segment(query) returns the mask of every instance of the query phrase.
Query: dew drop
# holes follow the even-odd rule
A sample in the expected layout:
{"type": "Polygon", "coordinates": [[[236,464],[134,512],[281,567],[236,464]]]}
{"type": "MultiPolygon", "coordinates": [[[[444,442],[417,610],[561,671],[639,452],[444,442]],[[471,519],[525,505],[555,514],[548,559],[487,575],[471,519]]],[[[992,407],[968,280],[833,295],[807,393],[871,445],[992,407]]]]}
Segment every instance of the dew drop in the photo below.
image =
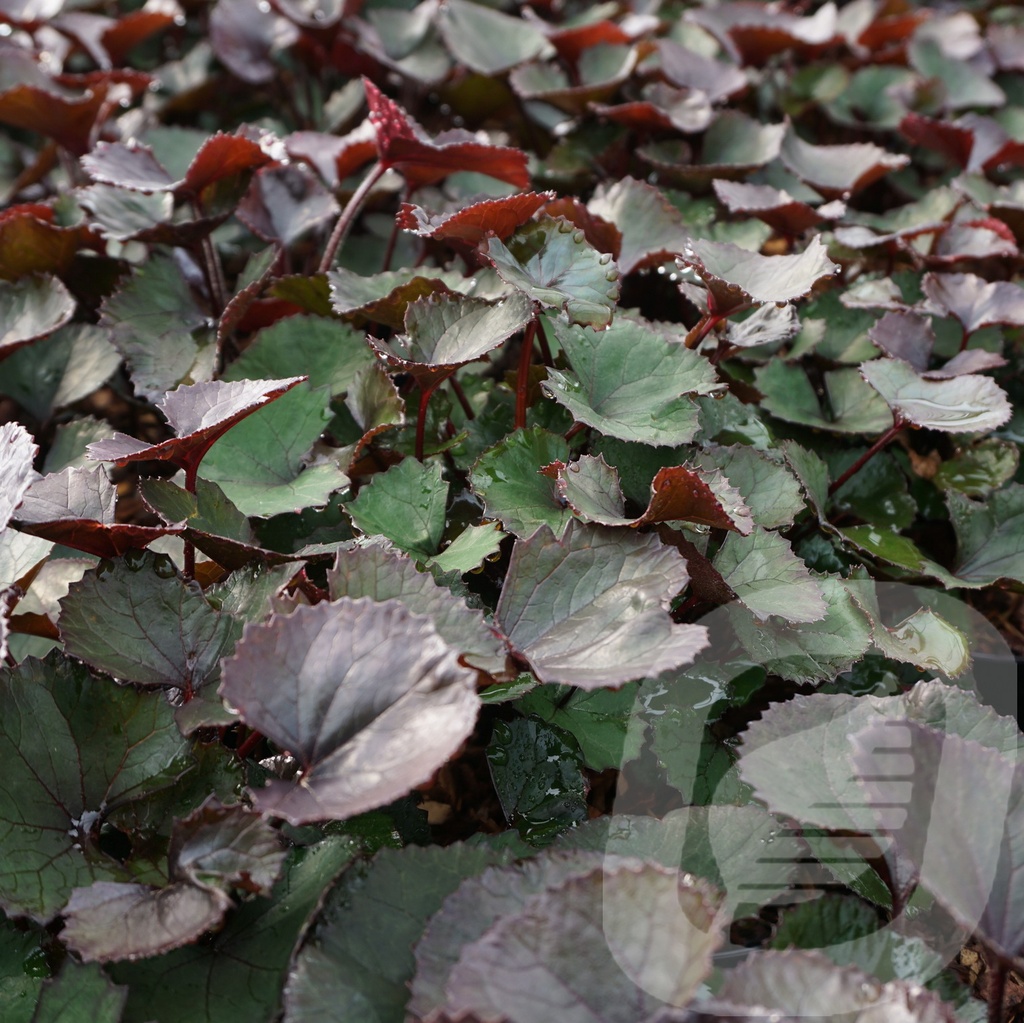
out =
{"type": "Polygon", "coordinates": [[[313,20],[320,22],[326,20],[326,13],[322,9],[318,8],[313,11],[313,20]]]}
{"type": "Polygon", "coordinates": [[[727,291],[733,293],[737,293],[741,290],[738,284],[732,283],[727,283],[727,291]]]}
{"type": "Polygon", "coordinates": [[[606,294],[606,298],[613,302],[618,300],[619,296],[619,292],[618,289],[610,289],[606,294]]]}
{"type": "Polygon", "coordinates": [[[664,275],[666,274],[666,270],[665,266],[662,265],[657,268],[657,273],[660,275],[664,275]]]}
{"type": "Polygon", "coordinates": [[[452,116],[452,124],[456,127],[462,127],[465,122],[463,117],[458,115],[452,116]]]}
{"type": "Polygon", "coordinates": [[[777,301],[774,306],[778,309],[784,309],[787,307],[788,303],[784,301],[777,301]]]}
{"type": "Polygon", "coordinates": [[[451,114],[451,106],[446,103],[442,103],[439,108],[439,113],[444,116],[447,116],[451,114]]]}
{"type": "Polygon", "coordinates": [[[578,230],[573,233],[573,242],[577,244],[582,244],[585,238],[585,234],[582,230],[578,230]]]}
{"type": "Polygon", "coordinates": [[[9,24],[0,24],[0,37],[6,37],[11,35],[13,30],[9,24]]]}
{"type": "Polygon", "coordinates": [[[187,21],[186,16],[183,14],[174,15],[173,22],[176,27],[184,27],[187,21]]]}
{"type": "Polygon", "coordinates": [[[260,12],[265,14],[270,13],[271,7],[270,3],[266,0],[259,0],[257,7],[260,12]]]}
{"type": "Polygon", "coordinates": [[[600,265],[606,265],[611,262],[612,257],[610,253],[600,253],[599,256],[598,261],[600,265]]]}
{"type": "Polygon", "coordinates": [[[618,269],[611,269],[605,272],[605,279],[610,282],[618,281],[619,276],[618,269]]]}

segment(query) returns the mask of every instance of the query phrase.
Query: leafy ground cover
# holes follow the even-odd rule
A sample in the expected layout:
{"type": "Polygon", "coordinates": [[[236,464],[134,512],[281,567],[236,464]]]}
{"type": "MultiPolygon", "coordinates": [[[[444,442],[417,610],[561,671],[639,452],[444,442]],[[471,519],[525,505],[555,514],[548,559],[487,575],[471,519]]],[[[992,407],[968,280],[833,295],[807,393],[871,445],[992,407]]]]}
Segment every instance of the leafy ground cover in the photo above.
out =
{"type": "Polygon", "coordinates": [[[1024,546],[1021,242],[1024,238],[1024,13],[1014,5],[808,4],[357,2],[317,0],[0,1],[0,775],[0,1017],[7,1023],[273,1023],[627,1023],[809,1017],[972,1023],[1018,1016],[1024,982],[1024,789],[1015,701],[1024,546]]]}

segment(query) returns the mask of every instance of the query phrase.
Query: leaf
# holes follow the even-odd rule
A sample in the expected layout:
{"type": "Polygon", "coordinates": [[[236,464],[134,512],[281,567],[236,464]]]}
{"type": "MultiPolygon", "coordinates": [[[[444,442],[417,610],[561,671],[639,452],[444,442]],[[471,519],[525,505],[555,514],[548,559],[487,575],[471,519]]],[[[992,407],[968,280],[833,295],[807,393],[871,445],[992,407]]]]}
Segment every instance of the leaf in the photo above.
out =
{"type": "Polygon", "coordinates": [[[571,734],[579,744],[585,766],[596,771],[619,767],[640,755],[641,739],[629,725],[630,716],[634,709],[637,687],[632,682],[616,690],[600,689],[589,692],[581,690],[564,692],[557,687],[541,686],[519,699],[517,705],[522,712],[538,717],[571,734]]]}
{"type": "Polygon", "coordinates": [[[484,76],[495,76],[531,59],[551,57],[555,50],[539,29],[529,22],[465,0],[450,0],[440,12],[438,27],[442,37],[451,54],[459,63],[484,76]]]}
{"type": "Polygon", "coordinates": [[[460,129],[446,131],[432,141],[401,106],[386,96],[365,76],[362,80],[370,113],[370,120],[376,130],[377,145],[380,162],[384,167],[396,169],[405,178],[409,191],[434,183],[455,172],[468,171],[486,174],[522,189],[529,188],[526,154],[517,149],[481,143],[476,136],[460,129]]]}
{"type": "MultiPolygon", "coordinates": [[[[740,774],[773,811],[832,830],[853,830],[877,833],[877,822],[865,800],[858,777],[861,773],[851,760],[849,737],[869,725],[878,716],[893,724],[890,735],[906,734],[911,722],[933,726],[1004,752],[1014,753],[1018,740],[1016,725],[1012,718],[1001,718],[966,691],[934,682],[919,682],[905,694],[889,697],[814,694],[796,697],[784,704],[774,704],[746,729],[741,747],[740,774]]],[[[926,809],[932,798],[922,788],[920,805],[926,809]]]]}
{"type": "Polygon", "coordinates": [[[557,338],[571,364],[574,373],[550,370],[542,389],[576,418],[609,436],[657,445],[675,446],[691,442],[699,426],[698,408],[691,396],[714,393],[723,388],[708,358],[665,339],[639,323],[623,319],[604,331],[555,324],[557,338]]]}
{"type": "Polygon", "coordinates": [[[484,499],[486,512],[489,517],[499,519],[506,530],[522,538],[529,535],[544,524],[560,535],[572,517],[571,510],[562,506],[557,499],[553,482],[541,473],[543,467],[557,460],[569,459],[569,448],[563,438],[538,428],[514,431],[482,455],[472,467],[470,479],[473,490],[484,499]]]}
{"type": "Polygon", "coordinates": [[[727,242],[716,242],[702,239],[694,241],[679,260],[680,265],[691,267],[701,278],[709,290],[709,307],[717,317],[725,316],[749,303],[788,302],[808,294],[819,280],[838,273],[840,268],[828,258],[826,247],[816,235],[802,252],[792,255],[764,256],[727,242]]]}
{"type": "Polygon", "coordinates": [[[617,473],[601,457],[583,456],[565,466],[557,462],[557,483],[560,494],[581,517],[605,525],[628,525],[635,528],[649,523],[678,520],[747,533],[754,527],[749,511],[738,494],[717,470],[706,471],[688,466],[667,467],[659,470],[651,484],[649,506],[639,518],[631,519],[622,515],[622,500],[617,473]]]}
{"type": "Polygon", "coordinates": [[[887,404],[853,367],[824,372],[823,377],[826,403],[824,412],[818,395],[803,370],[797,366],[791,366],[781,360],[773,360],[764,366],[755,369],[756,386],[764,396],[762,406],[781,420],[833,432],[877,435],[892,426],[892,413],[887,404]]]}
{"type": "Polygon", "coordinates": [[[985,439],[943,462],[932,479],[935,485],[943,490],[955,490],[973,498],[984,498],[1003,487],[1016,473],[1019,463],[1019,451],[1016,446],[996,439],[985,439]]]}
{"type": "Polygon", "coordinates": [[[771,452],[760,452],[747,445],[735,444],[728,447],[713,445],[706,447],[695,455],[694,462],[706,471],[719,469],[730,485],[735,488],[756,524],[768,530],[790,525],[806,505],[798,480],[782,458],[771,452]]]}
{"type": "Polygon", "coordinates": [[[72,1023],[79,1019],[88,1019],[96,1023],[120,1023],[128,993],[126,989],[113,985],[99,967],[79,965],[72,959],[66,959],[57,975],[44,984],[31,1023],[72,1023]]]}
{"type": "Polygon", "coordinates": [[[38,421],[48,421],[56,410],[86,397],[106,382],[120,366],[120,356],[98,328],[87,325],[71,325],[57,331],[44,339],[15,351],[4,360],[4,377],[3,392],[13,398],[38,421]]]}
{"type": "Polygon", "coordinates": [[[431,214],[421,207],[407,202],[403,202],[395,219],[399,228],[413,232],[420,237],[466,242],[474,246],[490,235],[504,240],[555,196],[553,192],[526,192],[512,195],[479,201],[450,212],[431,214]]]}
{"type": "Polygon", "coordinates": [[[275,780],[252,793],[256,808],[295,823],[344,818],[387,804],[428,779],[458,748],[474,727],[479,701],[475,692],[475,673],[457,664],[457,652],[446,644],[429,621],[410,614],[399,602],[343,599],[337,602],[298,607],[288,616],[275,615],[266,625],[248,625],[232,657],[224,662],[221,696],[238,711],[241,718],[298,759],[302,775],[300,784],[275,780]]]}
{"type": "Polygon", "coordinates": [[[100,557],[111,558],[120,556],[132,550],[146,547],[161,536],[182,533],[181,521],[173,521],[164,526],[144,526],[116,521],[116,489],[100,466],[92,469],[70,468],[47,475],[33,484],[26,493],[21,506],[15,514],[20,528],[26,532],[100,557]]]}
{"type": "Polygon", "coordinates": [[[721,1018],[744,1015],[741,1006],[751,1006],[748,1018],[762,1015],[769,1009],[788,1019],[824,1015],[837,1015],[854,1023],[866,1023],[880,1014],[893,1015],[914,1023],[952,1023],[955,1019],[952,1009],[931,992],[917,985],[895,980],[884,984],[855,967],[839,968],[819,953],[800,950],[755,952],[729,974],[718,995],[722,1001],[721,1018]]]}
{"type": "Polygon", "coordinates": [[[332,493],[348,485],[348,476],[332,461],[326,460],[304,465],[304,458],[325,429],[330,417],[325,391],[312,389],[308,384],[299,384],[286,395],[250,416],[215,443],[203,461],[203,477],[218,484],[233,504],[245,515],[263,517],[325,505],[332,493]]]}
{"type": "Polygon", "coordinates": [[[660,265],[682,251],[692,239],[677,208],[671,204],[661,192],[653,186],[630,177],[626,177],[607,187],[601,185],[587,204],[588,211],[615,225],[622,234],[621,249],[615,254],[620,273],[624,276],[643,268],[660,265]]]}
{"type": "Polygon", "coordinates": [[[217,673],[220,658],[230,649],[236,634],[233,619],[214,610],[195,583],[189,584],[180,578],[167,556],[148,552],[134,552],[114,563],[104,562],[72,585],[61,602],[60,631],[67,652],[114,676],[146,686],[160,686],[181,689],[189,696],[217,673]]]}
{"type": "Polygon", "coordinates": [[[366,546],[339,550],[334,566],[327,575],[330,599],[369,597],[378,602],[398,600],[411,612],[429,618],[444,641],[468,663],[495,674],[504,668],[506,655],[504,645],[496,636],[479,611],[469,608],[464,600],[437,583],[429,572],[420,571],[412,559],[377,547],[366,546]]]}
{"type": "Polygon", "coordinates": [[[144,265],[137,267],[115,293],[105,299],[101,308],[101,326],[109,331],[110,339],[128,362],[136,391],[153,401],[161,399],[165,392],[184,382],[207,379],[212,375],[212,351],[213,331],[206,314],[199,306],[182,272],[170,256],[155,253],[144,265]]]}
{"type": "Polygon", "coordinates": [[[344,268],[337,268],[327,275],[330,287],[330,304],[333,311],[342,316],[360,315],[398,330],[403,329],[406,309],[413,300],[435,294],[454,294],[468,286],[461,273],[428,267],[420,267],[413,270],[388,271],[365,278],[344,268]]]}
{"type": "Polygon", "coordinates": [[[965,375],[946,380],[922,379],[909,364],[900,359],[885,358],[862,363],[860,370],[862,375],[883,397],[899,418],[916,426],[956,433],[978,432],[992,430],[1006,423],[1011,417],[1013,411],[1004,392],[992,379],[978,375],[965,375]]]}
{"type": "Polygon", "coordinates": [[[563,217],[546,217],[526,224],[508,239],[509,245],[494,237],[488,238],[485,255],[502,279],[541,305],[565,311],[571,322],[601,327],[609,325],[619,295],[619,270],[609,253],[598,253],[586,240],[584,233],[563,217]]]}
{"type": "Polygon", "coordinates": [[[714,116],[709,97],[700,90],[677,89],[663,82],[654,82],[642,87],[639,99],[618,104],[591,103],[588,108],[595,114],[637,130],[663,129],[688,134],[703,131],[712,123],[714,116]]]}
{"type": "MultiPolygon", "coordinates": [[[[808,582],[815,587],[824,603],[822,615],[809,623],[766,622],[762,615],[785,615],[766,603],[758,612],[739,606],[730,607],[729,616],[741,642],[750,655],[772,673],[797,682],[821,682],[849,669],[870,647],[872,636],[871,623],[859,602],[855,599],[856,591],[834,576],[802,575],[802,564],[795,564],[789,569],[806,580],[797,583],[806,607],[815,599],[808,582]]],[[[754,583],[754,598],[763,596],[754,583]]],[[[741,576],[748,571],[746,566],[740,565],[741,576]]]]}
{"type": "Polygon", "coordinates": [[[470,525],[436,555],[430,559],[430,564],[444,572],[454,571],[462,574],[476,570],[486,560],[493,560],[499,552],[501,543],[506,536],[495,521],[478,525],[470,525]]]}
{"type": "Polygon", "coordinates": [[[357,1018],[400,1019],[409,996],[408,984],[414,972],[413,946],[428,920],[465,877],[474,876],[493,863],[510,863],[516,851],[492,842],[381,849],[365,870],[348,870],[325,898],[324,906],[305,945],[299,951],[285,991],[285,1022],[295,1023],[348,1023],[357,1018]]]}
{"type": "Polygon", "coordinates": [[[356,526],[366,535],[384,535],[400,548],[421,560],[426,560],[436,553],[444,531],[448,484],[442,480],[440,463],[425,465],[412,458],[407,458],[383,473],[376,474],[347,508],[356,526]]]}
{"type": "Polygon", "coordinates": [[[440,294],[414,300],[408,304],[405,314],[405,333],[384,341],[368,336],[370,347],[394,367],[412,374],[422,387],[431,387],[447,377],[459,366],[481,357],[524,328],[533,317],[532,303],[521,293],[517,293],[494,305],[484,300],[440,294]]]}
{"type": "Polygon", "coordinates": [[[520,99],[526,102],[542,102],[568,114],[578,116],[587,112],[592,105],[609,100],[635,69],[639,55],[636,46],[598,43],[582,52],[575,64],[576,75],[573,79],[556,63],[533,63],[515,69],[509,76],[509,84],[520,99]]]}
{"type": "Polygon", "coordinates": [[[240,906],[229,916],[226,926],[208,941],[156,958],[118,965],[111,969],[117,981],[130,984],[124,1023],[145,1023],[157,1012],[162,1023],[270,1023],[278,1016],[281,993],[293,948],[308,917],[317,909],[325,889],[355,852],[354,844],[342,837],[330,837],[310,847],[292,851],[285,875],[269,897],[258,897],[240,906]]]}
{"type": "Polygon", "coordinates": [[[1001,579],[1016,579],[1024,574],[1024,545],[1021,541],[1021,517],[1024,513],[1024,486],[1013,482],[1006,487],[991,494],[983,504],[954,492],[946,494],[951,520],[957,535],[957,556],[955,576],[960,583],[972,586],[990,585],[1001,579]]]}
{"type": "Polygon", "coordinates": [[[187,475],[194,474],[209,449],[233,426],[304,381],[306,377],[292,377],[275,380],[213,381],[180,387],[164,396],[156,407],[165,417],[178,436],[156,445],[148,445],[124,434],[115,433],[112,438],[89,445],[89,455],[94,459],[124,465],[134,461],[163,460],[170,461],[184,469],[187,475]]]}
{"type": "Polygon", "coordinates": [[[718,103],[746,90],[749,84],[745,73],[733,63],[716,59],[685,46],[667,37],[657,39],[662,72],[672,83],[681,88],[702,90],[712,102],[718,103]]]}
{"type": "Polygon", "coordinates": [[[32,483],[40,478],[33,467],[33,461],[39,451],[31,434],[17,422],[9,422],[0,425],[0,530],[5,529],[32,483]]]}
{"type": "Polygon", "coordinates": [[[68,322],[74,314],[76,306],[74,298],[58,278],[36,275],[13,281],[0,280],[0,323],[4,324],[0,332],[0,353],[9,353],[38,338],[44,337],[68,322]]]}
{"type": "Polygon", "coordinates": [[[960,322],[966,335],[986,326],[1000,324],[1015,326],[1024,325],[1024,290],[1019,285],[1005,281],[989,282],[973,274],[959,273],[929,273],[924,275],[921,286],[927,301],[926,311],[942,315],[952,315],[960,322]]]}
{"type": "Polygon", "coordinates": [[[588,689],[615,685],[685,664],[706,644],[705,631],[697,626],[674,626],[666,612],[669,600],[683,589],[689,577],[684,562],[673,549],[661,544],[656,537],[570,523],[560,541],[543,527],[526,540],[517,540],[495,615],[511,646],[528,660],[536,676],[545,682],[564,682],[588,689]]]}
{"type": "Polygon", "coordinates": [[[837,13],[835,7],[824,7],[807,16],[785,12],[771,12],[764,9],[763,4],[735,2],[716,8],[696,11],[692,20],[705,29],[719,41],[728,54],[741,63],[761,66],[774,54],[791,50],[805,59],[836,43],[840,37],[837,13]]]}
{"type": "Polygon", "coordinates": [[[793,237],[822,222],[832,210],[820,212],[810,205],[796,199],[786,191],[767,185],[753,184],[716,179],[712,183],[715,193],[722,204],[732,213],[749,214],[763,221],[781,234],[793,237]]]}
{"type": "Polygon", "coordinates": [[[786,167],[801,180],[829,199],[846,199],[877,181],[892,171],[905,167],[910,163],[910,158],[902,154],[893,154],[871,143],[820,146],[805,142],[791,127],[783,140],[780,156],[786,167]]]}
{"type": "Polygon", "coordinates": [[[36,1002],[40,992],[42,982],[35,967],[43,955],[40,945],[41,934],[37,929],[19,927],[4,917],[0,922],[0,1007],[9,1023],[31,1023],[36,1002]]]}
{"type": "Polygon", "coordinates": [[[826,609],[821,587],[811,576],[801,560],[792,551],[790,543],[776,533],[756,527],[747,536],[729,534],[713,561],[714,565],[730,588],[759,621],[764,621],[773,614],[791,622],[815,622],[824,618],[826,609]]]}
{"type": "Polygon", "coordinates": [[[282,166],[262,167],[255,175],[248,192],[236,208],[236,215],[254,234],[268,242],[278,242],[287,249],[325,224],[341,212],[336,200],[313,173],[301,165],[289,164],[282,166]]]}
{"type": "Polygon", "coordinates": [[[523,1023],[553,1019],[612,1023],[646,1017],[658,1004],[685,1005],[711,967],[711,954],[721,941],[708,888],[675,870],[627,861],[625,865],[596,870],[527,899],[520,911],[502,916],[480,939],[464,947],[446,985],[446,1010],[454,1016],[472,1010],[487,1019],[510,1016],[523,1023]]]}
{"type": "Polygon", "coordinates": [[[935,341],[935,334],[929,319],[914,312],[896,310],[888,312],[869,329],[868,336],[884,353],[907,362],[920,374],[927,370],[935,341]]]}
{"type": "Polygon", "coordinates": [[[156,696],[94,679],[82,664],[53,657],[43,662],[30,658],[18,667],[0,672],[0,744],[6,768],[0,792],[0,812],[5,820],[0,832],[0,902],[6,912],[46,923],[58,914],[75,887],[100,879],[116,880],[124,876],[120,864],[100,852],[97,844],[100,827],[110,809],[136,801],[173,784],[188,768],[187,747],[177,730],[169,707],[156,696]]]}

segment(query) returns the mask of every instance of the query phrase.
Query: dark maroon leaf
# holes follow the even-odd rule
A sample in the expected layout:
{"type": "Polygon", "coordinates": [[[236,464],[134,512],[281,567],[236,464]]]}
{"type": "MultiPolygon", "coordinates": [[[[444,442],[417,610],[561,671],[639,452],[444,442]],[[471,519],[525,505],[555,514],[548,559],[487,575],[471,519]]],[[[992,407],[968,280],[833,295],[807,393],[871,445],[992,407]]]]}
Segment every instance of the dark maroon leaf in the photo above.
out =
{"type": "Polygon", "coordinates": [[[314,168],[328,187],[334,190],[349,176],[374,158],[377,154],[376,133],[371,121],[367,119],[354,130],[341,137],[320,132],[304,131],[295,132],[284,139],[286,150],[290,158],[303,161],[314,168]]]}
{"type": "Polygon", "coordinates": [[[890,153],[878,146],[868,143],[828,146],[817,146],[802,140],[791,127],[782,143],[780,155],[783,162],[792,173],[826,197],[833,199],[847,199],[892,171],[907,166],[910,157],[890,153]]]}
{"type": "Polygon", "coordinates": [[[77,157],[88,150],[97,118],[107,111],[111,97],[131,99],[146,89],[151,80],[150,76],[141,72],[126,70],[105,71],[84,75],[63,75],[58,79],[46,75],[35,60],[24,50],[5,45],[0,53],[0,122],[49,136],[77,157]]]}
{"type": "Polygon", "coordinates": [[[77,252],[84,248],[96,248],[99,240],[93,228],[85,224],[66,227],[56,224],[54,208],[49,205],[33,203],[14,206],[0,214],[0,279],[11,280],[34,274],[63,274],[68,270],[77,252]]]}
{"type": "Polygon", "coordinates": [[[407,611],[398,601],[342,600],[298,607],[290,615],[274,615],[266,625],[247,625],[233,656],[224,662],[221,695],[251,725],[298,759],[301,777],[296,783],[277,780],[251,794],[258,810],[298,823],[346,818],[388,803],[427,780],[459,747],[474,727],[479,701],[475,689],[476,672],[458,665],[458,653],[446,644],[428,620],[407,611]]]}
{"type": "Polygon", "coordinates": [[[38,450],[32,437],[24,427],[17,423],[11,422],[0,425],[0,530],[4,529],[13,516],[27,490],[39,477],[33,467],[33,462],[38,450]]]}
{"type": "Polygon", "coordinates": [[[654,130],[670,130],[685,133],[697,133],[708,127],[714,117],[711,105],[706,95],[699,90],[677,89],[662,83],[653,83],[643,87],[641,100],[612,105],[592,103],[590,108],[598,115],[637,130],[648,132],[654,130]]]}
{"type": "Polygon", "coordinates": [[[719,200],[733,213],[748,213],[763,221],[781,234],[791,237],[798,235],[827,219],[835,219],[846,210],[842,203],[829,204],[819,210],[792,197],[788,192],[765,185],[757,185],[716,179],[712,183],[719,200]]]}
{"type": "Polygon", "coordinates": [[[889,311],[868,330],[868,336],[883,352],[906,361],[919,373],[927,369],[935,341],[935,333],[928,318],[917,313],[908,311],[889,311]]]}
{"type": "Polygon", "coordinates": [[[968,172],[986,172],[1002,166],[1024,166],[1024,144],[1011,138],[998,122],[980,115],[970,114],[953,121],[933,119],[916,113],[909,113],[900,123],[900,132],[911,142],[939,152],[968,172]]]}
{"type": "Polygon", "coordinates": [[[154,35],[180,22],[184,15],[183,10],[175,0],[147,0],[141,7],[117,18],[111,26],[105,29],[102,35],[102,43],[113,65],[121,65],[129,51],[154,35]]]}
{"type": "Polygon", "coordinates": [[[163,526],[147,526],[116,521],[116,488],[110,482],[104,469],[98,467],[94,469],[67,468],[56,474],[50,474],[32,485],[15,515],[22,531],[104,558],[117,557],[133,549],[144,548],[160,536],[182,533],[184,522],[171,522],[163,526]]]}
{"type": "Polygon", "coordinates": [[[746,74],[735,65],[707,57],[668,39],[659,39],[658,44],[662,72],[668,80],[678,87],[703,91],[712,103],[719,103],[747,89],[748,83],[746,74]]]}
{"type": "Polygon", "coordinates": [[[711,7],[702,7],[689,12],[689,18],[714,35],[730,54],[741,63],[759,66],[778,53],[792,51],[804,57],[813,56],[841,40],[835,6],[827,3],[810,16],[801,16],[748,0],[736,0],[711,7]]]}
{"type": "Polygon", "coordinates": [[[273,11],[269,4],[262,4],[257,0],[217,0],[209,15],[210,42],[217,56],[234,75],[246,82],[260,84],[270,81],[279,70],[274,58],[276,53],[293,45],[299,38],[299,30],[292,22],[273,11]]]}
{"type": "Polygon", "coordinates": [[[166,395],[157,405],[178,436],[153,446],[120,433],[107,440],[89,445],[88,452],[93,459],[124,465],[130,462],[153,459],[171,461],[192,475],[211,446],[234,425],[271,401],[279,397],[307,378],[303,376],[274,380],[213,381],[180,387],[166,395]]]}
{"type": "Polygon", "coordinates": [[[312,173],[295,164],[278,167],[263,167],[255,176],[245,197],[237,207],[236,215],[256,235],[266,241],[277,241],[287,248],[304,235],[338,215],[339,207],[333,197],[312,173]]]}
{"type": "Polygon", "coordinates": [[[635,35],[650,29],[633,23],[628,27],[640,31],[631,32],[626,30],[628,25],[604,19],[572,24],[553,24],[542,21],[535,15],[531,8],[524,8],[524,17],[539,28],[554,46],[559,56],[574,65],[584,51],[598,45],[623,45],[633,41],[635,35]]]}
{"type": "Polygon", "coordinates": [[[403,203],[397,216],[398,227],[412,231],[421,237],[465,241],[472,245],[491,235],[504,240],[543,206],[555,197],[553,192],[527,192],[510,196],[476,202],[452,212],[430,214],[423,208],[410,203],[403,203]]]}
{"type": "Polygon", "coordinates": [[[395,169],[403,175],[410,191],[441,180],[454,172],[469,171],[486,174],[525,190],[529,185],[526,154],[520,150],[483,143],[471,133],[458,129],[444,132],[431,141],[419,125],[396,103],[385,95],[368,79],[364,78],[363,83],[370,110],[370,119],[376,129],[379,158],[384,166],[395,169]]]}
{"type": "Polygon", "coordinates": [[[960,323],[965,333],[969,334],[985,326],[1000,324],[1016,326],[1024,325],[1024,290],[1019,285],[1004,281],[989,282],[973,274],[957,273],[927,273],[922,280],[922,287],[928,303],[928,311],[941,315],[953,315],[960,323]]]}

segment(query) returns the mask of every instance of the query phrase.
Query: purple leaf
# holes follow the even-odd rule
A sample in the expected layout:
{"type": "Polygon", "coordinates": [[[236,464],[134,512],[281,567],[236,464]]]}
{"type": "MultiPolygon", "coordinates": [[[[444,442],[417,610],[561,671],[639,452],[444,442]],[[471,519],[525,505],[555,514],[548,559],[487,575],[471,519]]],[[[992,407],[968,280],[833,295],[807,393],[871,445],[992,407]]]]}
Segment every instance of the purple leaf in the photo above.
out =
{"type": "Polygon", "coordinates": [[[244,81],[253,84],[267,83],[280,71],[274,59],[276,53],[293,45],[299,38],[300,34],[296,26],[269,7],[264,7],[256,0],[217,0],[209,15],[210,42],[216,55],[233,74],[244,81]]]}
{"type": "Polygon", "coordinates": [[[334,198],[312,173],[300,165],[293,164],[279,167],[264,167],[257,172],[246,196],[238,205],[236,215],[252,232],[265,241],[276,241],[287,247],[337,215],[339,208],[334,198]]]}
{"type": "Polygon", "coordinates": [[[398,226],[422,237],[463,241],[475,245],[490,235],[504,240],[517,228],[528,221],[540,208],[556,197],[554,192],[527,192],[504,197],[482,200],[446,213],[430,214],[422,208],[410,203],[403,203],[397,216],[398,226]]]}
{"type": "Polygon", "coordinates": [[[347,818],[393,801],[426,780],[451,757],[474,728],[479,702],[475,689],[475,672],[457,664],[458,653],[444,642],[428,619],[410,613],[398,601],[342,600],[297,608],[289,616],[274,615],[266,625],[247,625],[233,656],[224,662],[221,695],[246,722],[296,757],[302,775],[297,783],[274,780],[251,795],[258,810],[298,823],[347,818]]]}
{"type": "Polygon", "coordinates": [[[38,450],[33,438],[24,427],[16,422],[0,424],[0,530],[5,528],[14,515],[28,489],[40,477],[33,467],[33,462],[38,450]]]}
{"type": "Polygon", "coordinates": [[[926,311],[939,315],[952,315],[960,322],[965,333],[969,334],[985,326],[1000,324],[1012,326],[1024,326],[1024,288],[1007,281],[989,281],[970,273],[927,273],[922,280],[922,288],[927,300],[926,311]]]}
{"type": "Polygon", "coordinates": [[[935,333],[928,318],[912,311],[889,311],[868,330],[868,337],[886,354],[905,361],[911,365],[915,371],[922,373],[927,369],[935,341],[935,333]]]}

